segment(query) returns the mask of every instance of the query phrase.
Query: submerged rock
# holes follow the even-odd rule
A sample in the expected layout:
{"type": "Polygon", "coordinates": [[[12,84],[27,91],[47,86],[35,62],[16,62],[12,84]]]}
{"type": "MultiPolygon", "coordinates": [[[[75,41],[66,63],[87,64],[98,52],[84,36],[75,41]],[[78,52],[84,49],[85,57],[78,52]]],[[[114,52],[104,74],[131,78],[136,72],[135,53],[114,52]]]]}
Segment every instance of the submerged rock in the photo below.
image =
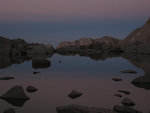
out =
{"type": "Polygon", "coordinates": [[[123,94],[129,95],[131,93],[128,91],[122,90],[118,90],[118,92],[125,93],[123,94]]]}
{"type": "Polygon", "coordinates": [[[121,99],[122,95],[120,94],[116,94],[113,96],[120,97],[121,99]]]}
{"type": "Polygon", "coordinates": [[[73,91],[67,96],[73,99],[75,99],[81,96],[83,94],[75,90],[71,90],[73,91]]]}
{"type": "Polygon", "coordinates": [[[131,100],[127,98],[124,98],[121,103],[124,105],[133,106],[136,104],[131,100]]]}
{"type": "Polygon", "coordinates": [[[38,89],[33,86],[28,86],[26,89],[27,91],[33,93],[31,92],[36,92],[38,89]]]}
{"type": "Polygon", "coordinates": [[[7,80],[14,79],[14,77],[0,77],[0,80],[7,80]]]}
{"type": "Polygon", "coordinates": [[[17,86],[19,85],[13,87],[4,94],[1,96],[0,95],[0,99],[6,100],[7,102],[15,106],[23,106],[26,101],[30,99],[29,98],[25,93],[23,88],[21,87],[23,86],[17,86]]]}
{"type": "Polygon", "coordinates": [[[65,106],[61,106],[56,108],[57,113],[117,113],[115,111],[103,108],[89,107],[78,105],[67,105],[65,106]]]}
{"type": "Polygon", "coordinates": [[[15,113],[15,109],[13,108],[9,108],[2,113],[15,113]]]}
{"type": "Polygon", "coordinates": [[[113,107],[114,111],[116,111],[118,113],[142,113],[142,112],[137,110],[133,108],[131,108],[127,106],[122,106],[116,105],[113,107]]]}
{"type": "Polygon", "coordinates": [[[112,78],[113,81],[122,81],[122,79],[118,78],[112,78]]]}
{"type": "Polygon", "coordinates": [[[33,74],[39,74],[41,72],[38,72],[34,71],[33,74]]]}
{"type": "Polygon", "coordinates": [[[127,73],[136,74],[137,72],[133,70],[124,70],[119,72],[123,73],[127,73]]]}

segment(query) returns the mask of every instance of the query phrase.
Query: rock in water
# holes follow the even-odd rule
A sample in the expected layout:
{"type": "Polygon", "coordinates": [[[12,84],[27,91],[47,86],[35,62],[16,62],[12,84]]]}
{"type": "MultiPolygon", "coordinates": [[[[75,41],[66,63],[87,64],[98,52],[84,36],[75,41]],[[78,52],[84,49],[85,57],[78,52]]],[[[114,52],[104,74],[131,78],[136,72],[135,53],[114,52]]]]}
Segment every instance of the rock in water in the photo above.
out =
{"type": "Polygon", "coordinates": [[[73,91],[67,96],[73,99],[75,99],[81,96],[83,94],[75,90],[71,90],[73,91]]]}
{"type": "Polygon", "coordinates": [[[28,100],[29,98],[25,93],[22,87],[22,86],[17,85],[13,87],[9,90],[3,95],[0,97],[0,98],[4,98],[15,99],[23,99],[28,100]]]}
{"type": "Polygon", "coordinates": [[[122,95],[120,94],[116,94],[113,96],[120,97],[121,99],[122,95]]]}
{"type": "Polygon", "coordinates": [[[133,70],[124,70],[119,72],[123,73],[127,73],[136,74],[137,72],[133,70]]]}
{"type": "Polygon", "coordinates": [[[124,105],[133,106],[136,104],[134,102],[127,98],[124,98],[122,102],[120,102],[124,105]]]}
{"type": "Polygon", "coordinates": [[[2,113],[15,113],[15,110],[13,108],[9,108],[2,113]]]}
{"type": "Polygon", "coordinates": [[[67,105],[65,106],[61,106],[56,108],[57,113],[117,113],[115,111],[103,108],[89,107],[78,105],[67,105]]]}
{"type": "Polygon", "coordinates": [[[116,111],[118,113],[142,113],[142,112],[135,109],[131,108],[127,106],[122,106],[116,105],[113,107],[114,111],[116,111]]]}
{"type": "Polygon", "coordinates": [[[34,71],[33,74],[39,74],[41,72],[38,72],[34,71]]]}
{"type": "Polygon", "coordinates": [[[122,81],[122,79],[118,78],[112,78],[113,81],[122,81]]]}
{"type": "Polygon", "coordinates": [[[118,92],[125,93],[123,94],[129,95],[131,93],[128,91],[122,90],[118,90],[118,92]]]}
{"type": "Polygon", "coordinates": [[[25,93],[23,88],[21,87],[23,86],[19,86],[17,85],[13,87],[0,97],[0,99],[6,100],[7,102],[15,106],[23,106],[26,101],[30,99],[29,98],[25,93]]]}
{"type": "Polygon", "coordinates": [[[32,86],[28,86],[26,89],[27,91],[33,93],[31,92],[36,92],[38,89],[32,86]]]}
{"type": "Polygon", "coordinates": [[[1,77],[0,80],[7,80],[14,79],[14,77],[1,77]]]}
{"type": "Polygon", "coordinates": [[[150,90],[150,76],[144,75],[146,76],[137,77],[139,78],[134,79],[131,83],[137,87],[147,89],[145,90],[150,90]]]}

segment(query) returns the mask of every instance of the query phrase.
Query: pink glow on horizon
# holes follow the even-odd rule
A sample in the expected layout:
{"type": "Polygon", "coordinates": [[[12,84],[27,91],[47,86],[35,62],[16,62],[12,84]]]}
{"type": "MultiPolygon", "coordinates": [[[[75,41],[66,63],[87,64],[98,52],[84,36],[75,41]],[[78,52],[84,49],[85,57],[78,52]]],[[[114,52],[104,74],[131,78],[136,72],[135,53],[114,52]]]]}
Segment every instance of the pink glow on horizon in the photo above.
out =
{"type": "Polygon", "coordinates": [[[7,20],[30,19],[40,20],[45,19],[52,20],[71,19],[84,19],[93,18],[91,19],[100,18],[129,18],[127,17],[134,18],[149,17],[150,15],[150,9],[149,4],[150,6],[150,0],[29,0],[1,0],[0,3],[0,20],[7,20]]]}

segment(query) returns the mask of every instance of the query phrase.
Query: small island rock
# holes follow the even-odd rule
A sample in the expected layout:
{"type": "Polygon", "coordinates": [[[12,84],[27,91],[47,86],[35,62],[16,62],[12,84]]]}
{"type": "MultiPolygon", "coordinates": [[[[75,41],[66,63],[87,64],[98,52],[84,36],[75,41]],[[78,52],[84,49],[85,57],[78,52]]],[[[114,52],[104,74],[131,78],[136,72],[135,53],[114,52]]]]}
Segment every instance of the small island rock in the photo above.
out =
{"type": "Polygon", "coordinates": [[[33,86],[28,86],[26,89],[27,91],[33,93],[31,92],[36,92],[38,89],[33,86]]]}
{"type": "Polygon", "coordinates": [[[73,99],[75,99],[81,96],[83,94],[75,90],[71,90],[73,91],[67,96],[73,99]]]}

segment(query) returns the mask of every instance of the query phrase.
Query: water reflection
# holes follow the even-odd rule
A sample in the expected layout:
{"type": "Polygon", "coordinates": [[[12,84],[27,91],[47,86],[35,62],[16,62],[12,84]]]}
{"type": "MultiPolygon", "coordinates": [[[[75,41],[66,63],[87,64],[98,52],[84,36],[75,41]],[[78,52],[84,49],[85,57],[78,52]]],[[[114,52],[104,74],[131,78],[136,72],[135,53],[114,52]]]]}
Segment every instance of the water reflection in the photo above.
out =
{"type": "Polygon", "coordinates": [[[40,68],[49,68],[51,66],[51,62],[48,60],[46,59],[52,57],[50,56],[35,56],[34,58],[32,57],[20,57],[22,56],[18,57],[4,56],[0,56],[0,69],[7,68],[13,64],[20,64],[25,62],[23,61],[28,61],[32,60],[32,64],[33,68],[37,69],[40,68]]]}
{"type": "Polygon", "coordinates": [[[41,68],[49,68],[51,66],[51,62],[49,60],[43,59],[42,60],[40,59],[41,60],[37,59],[36,60],[32,60],[32,67],[36,69],[41,68]]]}
{"type": "Polygon", "coordinates": [[[96,60],[96,61],[100,60],[104,60],[114,57],[120,57],[122,53],[120,52],[101,52],[103,53],[99,52],[98,53],[96,52],[84,52],[84,51],[80,53],[71,53],[73,52],[67,53],[62,54],[64,53],[59,54],[61,53],[58,54],[65,56],[73,56],[78,55],[82,57],[88,57],[92,59],[92,60],[96,60]]]}

